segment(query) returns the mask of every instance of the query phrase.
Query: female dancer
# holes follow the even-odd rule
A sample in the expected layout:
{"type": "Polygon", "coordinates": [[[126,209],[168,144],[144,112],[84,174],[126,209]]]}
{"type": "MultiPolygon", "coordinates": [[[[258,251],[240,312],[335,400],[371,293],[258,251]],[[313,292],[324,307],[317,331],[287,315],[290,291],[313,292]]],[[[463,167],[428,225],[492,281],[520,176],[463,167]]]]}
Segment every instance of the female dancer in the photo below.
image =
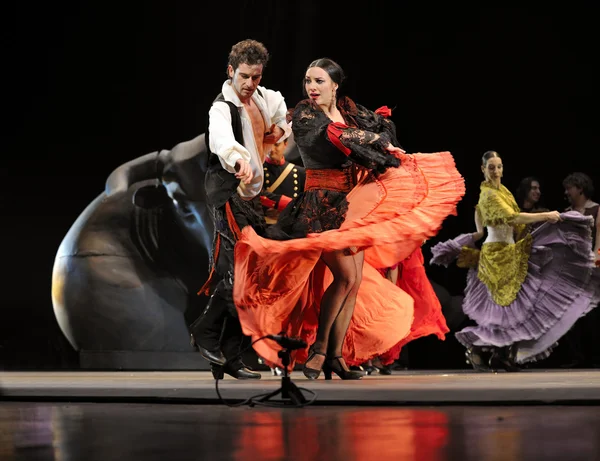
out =
{"type": "Polygon", "coordinates": [[[469,267],[463,310],[478,325],[458,331],[455,336],[466,348],[467,359],[477,371],[502,368],[508,371],[518,371],[518,365],[548,357],[556,343],[573,325],[577,320],[598,304],[598,289],[592,278],[593,260],[590,235],[592,219],[570,211],[560,214],[556,211],[533,213],[521,212],[512,194],[501,183],[503,164],[500,155],[493,150],[483,154],[481,166],[484,176],[475,216],[477,233],[461,235],[455,239],[439,243],[432,248],[431,264],[447,265],[456,259],[458,267],[469,267]],[[487,229],[487,238],[478,251],[474,243],[484,236],[484,225],[487,229]],[[544,222],[529,234],[527,224],[544,222]]]}
{"type": "MultiPolygon", "coordinates": [[[[375,268],[388,267],[412,253],[423,241],[436,233],[444,219],[455,212],[456,205],[464,193],[464,183],[449,152],[407,155],[398,145],[394,123],[339,94],[344,75],[340,65],[324,57],[311,63],[305,72],[304,87],[307,98],[295,107],[291,115],[293,134],[306,170],[305,190],[286,207],[268,233],[269,239],[259,237],[251,227],[244,228],[236,247],[236,264],[234,297],[244,332],[255,340],[268,334],[284,333],[289,336],[300,336],[311,345],[310,350],[298,350],[294,358],[304,365],[304,375],[315,380],[323,370],[327,380],[333,371],[343,379],[359,379],[363,373],[350,370],[347,364],[358,365],[388,350],[409,334],[413,319],[413,299],[403,291],[381,276],[375,268]]],[[[261,357],[280,366],[277,345],[266,340],[257,342],[254,347],[261,357]]]]}

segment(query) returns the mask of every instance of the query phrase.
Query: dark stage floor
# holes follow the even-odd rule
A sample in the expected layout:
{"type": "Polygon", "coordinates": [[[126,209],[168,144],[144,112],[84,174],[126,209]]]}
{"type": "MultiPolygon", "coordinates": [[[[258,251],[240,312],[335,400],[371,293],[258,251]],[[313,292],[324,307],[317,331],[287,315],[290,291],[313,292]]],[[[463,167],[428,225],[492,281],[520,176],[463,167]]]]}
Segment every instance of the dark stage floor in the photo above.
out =
{"type": "MultiPolygon", "coordinates": [[[[479,461],[600,460],[600,371],[574,371],[536,370],[517,373],[478,373],[467,371],[396,372],[390,376],[368,376],[359,381],[307,381],[299,371],[292,374],[292,383],[317,393],[315,403],[304,408],[251,406],[230,407],[217,399],[214,380],[208,372],[7,372],[0,374],[3,400],[0,404],[0,460],[28,461],[163,460],[344,460],[479,461]]],[[[261,393],[278,389],[283,381],[265,372],[260,382],[238,381],[228,377],[218,384],[229,406],[261,393]]]]}
{"type": "MultiPolygon", "coordinates": [[[[471,371],[455,370],[451,371],[397,371],[391,376],[367,376],[358,381],[342,381],[336,377],[331,381],[325,381],[322,377],[315,381],[308,381],[301,372],[295,371],[291,376],[293,384],[316,392],[316,404],[405,404],[500,403],[563,403],[600,402],[600,370],[529,370],[516,373],[478,373],[471,371]]],[[[151,401],[155,400],[192,401],[199,403],[214,403],[218,399],[214,380],[209,372],[183,372],[179,371],[143,372],[98,372],[75,371],[71,372],[5,372],[0,375],[0,384],[3,396],[8,399],[32,399],[123,400],[151,401]]],[[[228,376],[218,384],[223,398],[234,401],[246,399],[258,394],[276,390],[281,384],[281,379],[264,372],[262,380],[238,381],[228,376]]]]}

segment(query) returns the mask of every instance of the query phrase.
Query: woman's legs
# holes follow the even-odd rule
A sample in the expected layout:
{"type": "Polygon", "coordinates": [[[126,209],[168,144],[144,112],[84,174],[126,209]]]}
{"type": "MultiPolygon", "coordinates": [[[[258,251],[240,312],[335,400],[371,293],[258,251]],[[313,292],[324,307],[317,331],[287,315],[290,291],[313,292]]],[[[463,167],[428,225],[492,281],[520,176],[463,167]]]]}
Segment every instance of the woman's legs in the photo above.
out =
{"type": "MultiPolygon", "coordinates": [[[[331,356],[341,355],[341,350],[346,332],[353,312],[362,272],[363,252],[356,255],[350,255],[343,251],[323,253],[321,258],[330,270],[334,279],[325,292],[321,301],[318,330],[316,340],[312,347],[314,351],[331,356]]],[[[325,359],[325,355],[315,355],[304,364],[309,368],[318,370],[322,368],[325,359]]]]}
{"type": "Polygon", "coordinates": [[[333,324],[330,332],[327,350],[328,357],[338,357],[342,356],[342,349],[344,341],[354,310],[359,289],[362,279],[362,270],[364,258],[364,251],[352,256],[354,261],[356,275],[354,284],[350,291],[333,324]]]}

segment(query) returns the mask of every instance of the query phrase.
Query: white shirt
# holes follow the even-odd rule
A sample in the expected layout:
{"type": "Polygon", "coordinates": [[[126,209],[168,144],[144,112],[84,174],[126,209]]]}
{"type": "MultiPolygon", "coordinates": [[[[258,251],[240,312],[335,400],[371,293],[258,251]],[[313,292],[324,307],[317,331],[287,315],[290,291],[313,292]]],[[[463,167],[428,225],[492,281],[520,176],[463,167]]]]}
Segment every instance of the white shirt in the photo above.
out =
{"type": "MultiPolygon", "coordinates": [[[[253,173],[253,178],[249,185],[240,181],[237,192],[244,199],[249,200],[259,195],[262,189],[264,178],[263,164],[259,154],[250,117],[231,85],[231,80],[226,80],[222,87],[222,93],[226,101],[231,101],[237,106],[240,113],[243,135],[245,146],[237,142],[233,132],[230,108],[226,102],[220,101],[214,103],[209,111],[209,145],[211,152],[217,155],[224,169],[231,173],[235,173],[235,164],[240,159],[246,160],[251,166],[253,173]]],[[[279,91],[274,91],[258,86],[263,96],[259,95],[258,90],[253,94],[252,99],[263,116],[266,128],[275,124],[283,129],[286,137],[291,133],[291,129],[286,120],[287,107],[284,98],[279,91]]],[[[265,145],[265,157],[270,151],[271,145],[265,145]]],[[[263,142],[262,138],[259,142],[263,142]]]]}

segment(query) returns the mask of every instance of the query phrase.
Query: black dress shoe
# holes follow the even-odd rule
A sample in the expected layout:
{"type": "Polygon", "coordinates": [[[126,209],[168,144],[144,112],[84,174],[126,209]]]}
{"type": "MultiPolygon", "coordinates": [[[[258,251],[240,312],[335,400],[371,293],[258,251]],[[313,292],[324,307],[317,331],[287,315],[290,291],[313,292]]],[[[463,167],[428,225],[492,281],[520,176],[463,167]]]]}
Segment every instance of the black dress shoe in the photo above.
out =
{"type": "Polygon", "coordinates": [[[261,374],[253,371],[242,363],[238,362],[233,364],[227,364],[223,366],[211,363],[211,369],[214,379],[223,379],[225,373],[237,379],[243,380],[248,379],[261,379],[261,374]]]}
{"type": "Polygon", "coordinates": [[[219,365],[225,364],[226,360],[225,356],[223,354],[220,349],[210,349],[203,347],[197,343],[193,335],[191,335],[191,343],[205,359],[212,363],[219,365]]]}

